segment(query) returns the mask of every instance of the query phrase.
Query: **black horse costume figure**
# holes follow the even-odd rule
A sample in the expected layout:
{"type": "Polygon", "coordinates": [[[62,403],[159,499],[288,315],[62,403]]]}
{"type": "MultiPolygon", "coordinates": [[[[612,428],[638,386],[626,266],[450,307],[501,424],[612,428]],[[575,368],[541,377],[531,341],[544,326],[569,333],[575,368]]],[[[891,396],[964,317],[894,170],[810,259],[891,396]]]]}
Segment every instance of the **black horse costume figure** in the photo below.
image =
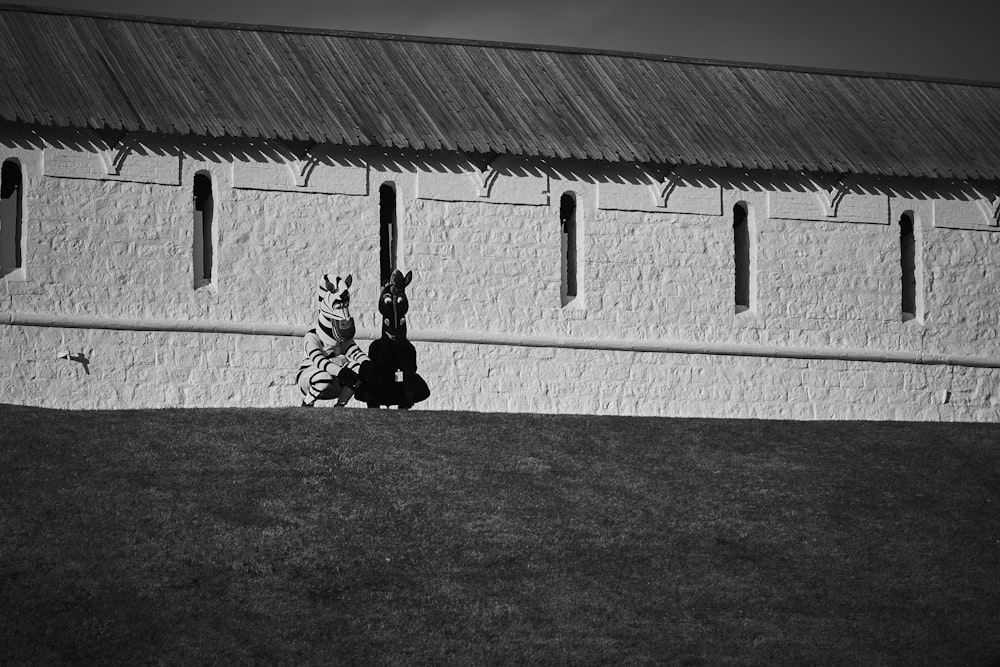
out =
{"type": "Polygon", "coordinates": [[[406,315],[408,304],[405,288],[412,280],[412,271],[405,274],[395,269],[383,287],[379,297],[378,309],[382,317],[382,336],[371,343],[368,353],[372,366],[371,374],[355,395],[358,401],[366,402],[369,408],[384,406],[397,406],[401,409],[407,409],[429,397],[430,391],[425,381],[417,373],[416,350],[406,337],[406,315]]]}

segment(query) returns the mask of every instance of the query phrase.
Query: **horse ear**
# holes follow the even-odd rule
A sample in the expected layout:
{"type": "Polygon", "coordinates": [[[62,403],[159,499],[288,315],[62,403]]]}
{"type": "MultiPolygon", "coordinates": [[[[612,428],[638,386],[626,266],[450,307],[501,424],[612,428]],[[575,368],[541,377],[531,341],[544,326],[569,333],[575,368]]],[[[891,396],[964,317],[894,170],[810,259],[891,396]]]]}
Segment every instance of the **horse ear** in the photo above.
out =
{"type": "Polygon", "coordinates": [[[409,271],[405,274],[405,278],[404,287],[408,285],[409,285],[412,280],[412,271],[413,270],[409,271]]]}
{"type": "Polygon", "coordinates": [[[348,274],[346,278],[344,280],[345,285],[349,288],[351,286],[352,282],[352,275],[348,274]]]}

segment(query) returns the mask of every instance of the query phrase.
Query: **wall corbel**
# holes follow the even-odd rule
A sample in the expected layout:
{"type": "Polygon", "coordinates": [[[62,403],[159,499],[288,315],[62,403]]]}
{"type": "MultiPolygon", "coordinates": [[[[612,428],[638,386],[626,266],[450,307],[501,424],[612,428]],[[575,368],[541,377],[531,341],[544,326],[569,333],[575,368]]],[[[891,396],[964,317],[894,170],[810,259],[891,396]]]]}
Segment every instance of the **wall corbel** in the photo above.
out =
{"type": "Polygon", "coordinates": [[[826,217],[832,218],[837,216],[838,209],[846,194],[855,183],[856,179],[851,176],[840,176],[835,181],[825,188],[817,191],[817,196],[824,209],[826,217]]]}
{"type": "Polygon", "coordinates": [[[661,208],[667,208],[668,203],[671,196],[677,188],[680,182],[675,166],[671,165],[664,165],[660,167],[644,167],[643,170],[647,178],[650,182],[649,189],[652,196],[654,206],[661,208]]]}
{"type": "Polygon", "coordinates": [[[492,188],[498,177],[499,173],[496,167],[496,163],[498,156],[496,153],[485,153],[487,154],[469,155],[466,156],[474,170],[470,176],[473,178],[477,191],[477,196],[481,198],[489,198],[491,193],[492,188]]]}
{"type": "Polygon", "coordinates": [[[315,169],[322,157],[322,151],[316,143],[307,148],[304,152],[294,153],[297,158],[290,166],[293,168],[293,176],[295,180],[295,186],[303,188],[308,187],[310,179],[315,169]]]}
{"type": "Polygon", "coordinates": [[[987,200],[982,203],[988,218],[992,218],[992,224],[996,225],[1000,225],[1000,186],[997,186],[991,200],[987,200]]]}
{"type": "Polygon", "coordinates": [[[131,143],[128,139],[131,133],[123,132],[114,133],[104,132],[100,133],[88,131],[99,156],[105,174],[109,176],[119,176],[123,165],[132,148],[131,143]]]}
{"type": "Polygon", "coordinates": [[[298,188],[307,187],[309,178],[317,163],[317,158],[311,154],[316,145],[314,144],[305,149],[294,149],[281,140],[272,140],[273,145],[278,149],[280,155],[284,157],[284,164],[288,171],[292,184],[298,188]]]}

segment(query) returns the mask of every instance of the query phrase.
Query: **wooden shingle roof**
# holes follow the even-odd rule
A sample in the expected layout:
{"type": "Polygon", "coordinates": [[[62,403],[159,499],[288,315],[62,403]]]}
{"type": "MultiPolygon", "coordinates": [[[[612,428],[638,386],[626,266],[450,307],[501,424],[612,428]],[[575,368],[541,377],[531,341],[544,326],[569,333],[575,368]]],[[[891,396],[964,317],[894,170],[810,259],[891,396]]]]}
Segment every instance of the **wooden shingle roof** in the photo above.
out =
{"type": "Polygon", "coordinates": [[[967,179],[1000,180],[1000,84],[751,65],[571,49],[105,15],[0,5],[0,120],[25,124],[221,137],[251,137],[336,144],[702,166],[967,179]]]}

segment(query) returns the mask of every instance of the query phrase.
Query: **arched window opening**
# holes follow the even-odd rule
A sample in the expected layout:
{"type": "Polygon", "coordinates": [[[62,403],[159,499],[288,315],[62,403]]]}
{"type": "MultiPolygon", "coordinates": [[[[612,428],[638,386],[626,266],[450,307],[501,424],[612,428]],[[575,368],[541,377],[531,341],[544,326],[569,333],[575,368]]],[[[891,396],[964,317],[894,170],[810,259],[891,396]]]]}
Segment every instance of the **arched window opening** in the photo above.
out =
{"type": "Polygon", "coordinates": [[[576,211],[576,198],[574,193],[568,192],[562,195],[560,199],[561,253],[561,291],[562,301],[564,305],[575,298],[578,292],[578,264],[577,260],[578,248],[576,211]]]}
{"type": "Polygon", "coordinates": [[[379,189],[380,251],[380,284],[385,286],[397,264],[397,225],[396,192],[394,184],[388,182],[381,185],[379,189]]]}
{"type": "Polygon", "coordinates": [[[751,280],[752,274],[749,224],[747,206],[742,203],[737,203],[733,209],[734,262],[735,272],[735,312],[740,313],[751,309],[751,280]]]}
{"type": "Polygon", "coordinates": [[[199,172],[194,177],[193,186],[194,208],[194,226],[193,259],[194,287],[197,288],[212,284],[214,259],[213,254],[214,238],[213,229],[214,207],[211,176],[204,172],[199,172]]]}
{"type": "Polygon", "coordinates": [[[758,295],[757,278],[756,229],[752,211],[746,202],[740,201],[733,206],[733,293],[734,313],[756,312],[758,295]]]}
{"type": "Polygon", "coordinates": [[[918,316],[918,303],[916,265],[916,241],[914,233],[913,215],[909,213],[903,213],[899,220],[900,238],[901,292],[901,314],[903,322],[914,319],[918,316]]]}
{"type": "Polygon", "coordinates": [[[17,160],[9,159],[4,161],[0,170],[0,276],[5,276],[22,267],[22,173],[20,164],[17,160]]]}

